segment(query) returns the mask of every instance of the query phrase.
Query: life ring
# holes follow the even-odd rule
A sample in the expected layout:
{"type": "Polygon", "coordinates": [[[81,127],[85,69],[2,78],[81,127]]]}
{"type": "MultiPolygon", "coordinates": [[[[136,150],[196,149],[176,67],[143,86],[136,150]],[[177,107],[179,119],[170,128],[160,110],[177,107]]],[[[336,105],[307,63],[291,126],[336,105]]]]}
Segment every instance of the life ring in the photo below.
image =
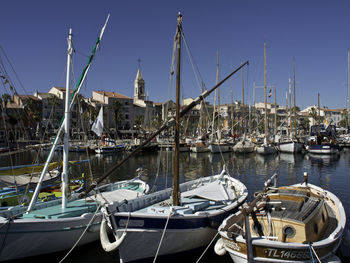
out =
{"type": "Polygon", "coordinates": [[[123,241],[124,240],[126,235],[126,231],[124,232],[123,233],[119,239],[115,234],[114,236],[116,240],[114,242],[110,242],[108,237],[106,228],[107,224],[105,217],[103,217],[100,228],[100,241],[103,249],[107,252],[111,252],[117,249],[123,241]]]}
{"type": "Polygon", "coordinates": [[[224,246],[224,242],[222,238],[219,238],[216,243],[214,247],[214,250],[217,255],[222,256],[226,254],[226,250],[224,246]]]}

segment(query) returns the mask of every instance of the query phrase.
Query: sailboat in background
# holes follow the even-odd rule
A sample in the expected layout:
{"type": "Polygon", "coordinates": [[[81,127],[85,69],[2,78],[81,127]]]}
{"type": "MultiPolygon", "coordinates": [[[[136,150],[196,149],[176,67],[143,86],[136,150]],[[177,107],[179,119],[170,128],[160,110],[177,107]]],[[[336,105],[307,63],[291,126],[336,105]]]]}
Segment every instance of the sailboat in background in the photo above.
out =
{"type": "MultiPolygon", "coordinates": [[[[197,179],[179,184],[179,138],[180,130],[179,125],[181,117],[207,96],[226,80],[246,64],[244,64],[209,91],[205,91],[192,103],[180,112],[180,64],[182,29],[182,15],[178,14],[175,42],[177,53],[176,96],[176,117],[170,122],[175,124],[174,183],[172,188],[161,190],[128,202],[122,206],[110,205],[105,206],[105,219],[112,228],[116,240],[112,243],[108,240],[105,220],[101,225],[101,244],[106,251],[119,250],[120,262],[126,262],[154,258],[154,263],[158,256],[166,256],[187,251],[208,245],[217,233],[215,225],[222,221],[224,217],[238,210],[238,208],[247,197],[247,189],[244,184],[228,175],[225,166],[220,174],[197,179]],[[132,206],[132,211],[128,210],[132,206]]],[[[154,137],[169,126],[165,125],[152,135],[154,137]]]]}
{"type": "MultiPolygon", "coordinates": [[[[282,152],[292,153],[296,153],[300,152],[303,148],[303,143],[299,142],[296,137],[296,115],[295,94],[295,69],[294,56],[293,58],[293,85],[294,107],[294,126],[291,117],[291,113],[292,115],[291,106],[291,81],[289,78],[289,94],[290,108],[289,112],[290,116],[289,120],[290,126],[289,132],[287,137],[279,136],[275,136],[276,139],[277,137],[277,146],[279,151],[282,152]],[[293,126],[294,128],[294,133],[293,130],[293,126]]],[[[287,110],[287,105],[286,108],[287,110]]]]}
{"type": "Polygon", "coordinates": [[[148,185],[144,182],[137,178],[126,181],[119,182],[102,186],[96,189],[96,195],[89,195],[84,199],[80,199],[77,193],[68,196],[68,170],[69,128],[70,110],[74,102],[76,95],[80,90],[99,44],[108,21],[108,16],[95,45],[88,64],[85,68],[76,89],[73,93],[73,98],[70,104],[70,73],[71,59],[73,51],[72,42],[72,30],[70,29],[68,38],[66,92],[66,99],[64,120],[59,129],[51,150],[48,157],[29,206],[15,206],[5,210],[0,210],[0,233],[0,242],[1,246],[0,261],[5,261],[45,254],[66,250],[78,245],[82,245],[97,240],[99,236],[98,231],[102,216],[100,211],[101,203],[108,202],[124,202],[124,199],[131,199],[142,195],[148,191],[148,185]],[[63,169],[62,176],[62,198],[46,202],[36,202],[39,194],[44,176],[50,163],[62,131],[64,131],[63,169]]]}
{"type": "MultiPolygon", "coordinates": [[[[215,111],[215,101],[214,102],[214,108],[212,126],[212,136],[211,141],[208,148],[209,148],[212,153],[219,153],[232,151],[230,145],[221,138],[222,137],[221,130],[221,124],[220,120],[221,116],[220,103],[220,98],[219,87],[217,90],[217,100],[218,102],[217,111],[215,111]],[[217,126],[216,128],[215,125],[215,112],[217,113],[217,126]],[[215,134],[215,130],[217,127],[216,133],[216,139],[214,138],[215,134]]],[[[216,84],[218,84],[219,80],[219,55],[217,52],[217,67],[216,84]]]]}
{"type": "MultiPolygon", "coordinates": [[[[199,126],[198,135],[199,135],[190,148],[191,151],[196,153],[205,152],[209,152],[210,150],[208,146],[207,137],[207,118],[205,102],[201,100],[200,107],[200,115],[199,126]]],[[[204,85],[202,82],[202,92],[204,92],[204,85]]]]}
{"type": "Polygon", "coordinates": [[[94,149],[97,154],[113,153],[123,151],[125,147],[124,143],[120,144],[115,144],[117,143],[113,140],[106,139],[106,137],[103,133],[103,128],[104,124],[103,119],[103,107],[102,105],[97,118],[91,128],[91,129],[97,136],[101,138],[102,145],[100,145],[94,149]]]}
{"type": "MultiPolygon", "coordinates": [[[[311,140],[311,143],[306,148],[309,153],[322,154],[339,154],[340,147],[339,146],[336,142],[335,138],[336,130],[334,125],[329,125],[325,124],[321,125],[320,120],[321,122],[320,109],[320,95],[318,92],[318,125],[312,125],[310,131],[310,135],[313,135],[314,129],[315,127],[317,130],[316,135],[314,140],[311,140]],[[321,132],[321,127],[326,129],[325,130],[324,132],[321,132]]],[[[327,120],[325,116],[325,120],[327,123],[327,120]]]]}
{"type": "Polygon", "coordinates": [[[256,149],[259,154],[272,154],[276,152],[275,146],[268,143],[268,136],[267,117],[267,89],[266,70],[266,43],[264,43],[264,87],[265,107],[265,115],[264,126],[265,130],[264,135],[264,141],[262,145],[257,146],[257,148],[256,149]]]}
{"type": "Polygon", "coordinates": [[[246,136],[245,112],[244,95],[244,87],[243,70],[242,72],[242,128],[243,138],[233,146],[232,150],[236,153],[242,153],[240,154],[250,153],[254,152],[255,148],[255,144],[250,141],[246,136]]]}

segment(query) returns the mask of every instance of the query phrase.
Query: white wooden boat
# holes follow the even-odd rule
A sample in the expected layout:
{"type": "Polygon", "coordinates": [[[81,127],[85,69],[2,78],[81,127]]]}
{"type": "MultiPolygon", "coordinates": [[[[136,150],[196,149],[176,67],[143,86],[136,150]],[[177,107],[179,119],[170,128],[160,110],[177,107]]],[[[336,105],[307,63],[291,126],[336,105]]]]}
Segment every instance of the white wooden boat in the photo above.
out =
{"type": "Polygon", "coordinates": [[[238,207],[246,200],[248,192],[244,184],[228,175],[224,169],[221,174],[203,178],[180,184],[180,189],[182,200],[181,205],[177,206],[173,206],[171,200],[171,196],[173,189],[168,188],[131,201],[119,207],[113,204],[106,207],[106,217],[113,230],[116,240],[112,243],[105,238],[107,230],[102,228],[105,224],[101,226],[101,241],[102,245],[107,252],[118,248],[121,262],[128,262],[138,260],[150,259],[156,256],[166,256],[187,251],[205,246],[210,243],[217,232],[217,227],[222,221],[227,216],[238,211],[238,207]],[[161,240],[161,246],[157,255],[157,250],[161,240]],[[164,238],[162,239],[162,234],[165,232],[164,238]]]}
{"type": "Polygon", "coordinates": [[[214,143],[210,143],[208,147],[211,153],[221,153],[228,152],[232,151],[232,149],[231,145],[230,145],[226,143],[212,142],[214,143]]]}
{"type": "Polygon", "coordinates": [[[315,262],[316,258],[321,262],[341,262],[334,254],[338,248],[345,230],[346,216],[343,205],[337,197],[329,191],[308,183],[306,173],[303,183],[289,186],[265,188],[250,205],[246,205],[242,211],[226,218],[219,228],[220,237],[215,246],[215,252],[220,255],[228,252],[234,262],[315,262]]]}
{"type": "Polygon", "coordinates": [[[246,153],[250,153],[254,152],[255,148],[255,147],[254,143],[253,143],[248,140],[242,139],[244,140],[239,141],[236,145],[232,146],[234,147],[232,148],[235,153],[239,153],[241,154],[246,153]]]}
{"type": "MultiPolygon", "coordinates": [[[[134,200],[130,200],[127,204],[121,205],[112,204],[104,207],[105,211],[105,220],[101,225],[100,237],[102,246],[107,252],[119,249],[120,262],[127,262],[154,258],[154,262],[158,256],[167,256],[206,246],[216,236],[218,223],[227,215],[236,211],[241,204],[246,200],[248,192],[244,184],[230,176],[224,168],[220,174],[206,177],[179,184],[179,121],[182,116],[219,86],[217,85],[209,91],[205,91],[186,108],[180,112],[180,104],[176,102],[176,116],[170,122],[175,124],[174,146],[175,150],[174,159],[174,179],[173,188],[158,191],[143,197],[134,200]],[[107,235],[107,225],[111,227],[116,240],[111,242],[107,235]]],[[[179,59],[181,48],[182,26],[182,17],[179,13],[175,42],[177,53],[179,59]]],[[[180,98],[180,63],[177,59],[176,88],[177,102],[180,98]]],[[[159,134],[163,129],[159,129],[153,136],[159,134]]],[[[238,67],[242,68],[247,62],[238,67]]]]}
{"type": "Polygon", "coordinates": [[[281,141],[277,143],[278,150],[281,152],[292,153],[297,153],[301,152],[303,148],[303,144],[295,140],[284,140],[286,141],[281,141]]]}
{"type": "MultiPolygon", "coordinates": [[[[51,160],[61,132],[64,126],[61,126],[39,180],[31,201],[28,207],[18,206],[14,206],[0,211],[0,242],[1,246],[0,261],[4,261],[11,260],[39,255],[71,249],[74,245],[82,245],[97,240],[99,236],[98,232],[101,221],[101,215],[100,208],[102,204],[111,202],[122,203],[129,199],[134,199],[148,191],[148,185],[144,182],[137,178],[131,180],[111,184],[97,188],[96,197],[92,194],[83,199],[79,199],[77,194],[69,197],[67,190],[68,164],[69,112],[72,106],[69,102],[70,93],[69,84],[69,75],[70,57],[72,53],[72,31],[70,30],[68,42],[67,77],[66,98],[66,106],[64,122],[65,130],[63,158],[62,185],[62,198],[47,202],[36,202],[45,173],[51,160]]],[[[95,50],[98,49],[99,43],[108,20],[108,18],[95,45],[94,50],[89,59],[89,65],[84,69],[88,69],[93,58],[95,50]]],[[[78,92],[85,78],[87,71],[85,70],[77,89],[73,92],[78,92]]]]}

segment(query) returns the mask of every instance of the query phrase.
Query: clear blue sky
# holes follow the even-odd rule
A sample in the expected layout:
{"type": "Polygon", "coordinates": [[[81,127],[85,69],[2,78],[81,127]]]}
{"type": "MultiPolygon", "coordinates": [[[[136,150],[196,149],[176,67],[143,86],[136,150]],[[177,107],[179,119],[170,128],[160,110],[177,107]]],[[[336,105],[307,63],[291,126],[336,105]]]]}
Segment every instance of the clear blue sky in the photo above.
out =
{"type": "MultiPolygon", "coordinates": [[[[188,43],[207,88],[211,88],[215,84],[216,74],[216,54],[218,49],[220,58],[220,79],[243,61],[250,60],[250,66],[244,70],[245,94],[248,102],[252,102],[252,91],[253,81],[261,87],[264,82],[264,61],[263,46],[265,41],[267,45],[267,83],[277,85],[278,104],[285,105],[285,93],[288,88],[288,78],[293,76],[292,57],[295,56],[296,68],[296,104],[301,107],[317,104],[317,92],[321,93],[321,106],[332,108],[347,108],[347,51],[350,46],[350,1],[319,1],[261,1],[230,1],[226,0],[214,1],[164,0],[92,1],[88,0],[82,1],[36,1],[2,0],[0,17],[1,31],[0,44],[5,51],[25,89],[14,80],[17,91],[21,94],[32,94],[36,91],[46,92],[53,86],[64,86],[65,80],[66,52],[67,44],[66,40],[69,28],[73,28],[75,52],[74,73],[78,79],[108,13],[112,14],[99,50],[88,75],[87,82],[82,91],[83,95],[90,97],[92,90],[114,91],[133,98],[133,84],[138,66],[137,58],[142,59],[141,68],[150,100],[157,102],[166,101],[169,97],[168,93],[170,65],[177,13],[181,11],[183,15],[183,28],[188,43]]],[[[182,81],[184,97],[196,97],[201,91],[196,82],[186,51],[183,55],[182,81]]],[[[233,77],[233,87],[234,99],[241,100],[241,73],[233,77]]],[[[230,81],[221,88],[221,102],[230,103],[230,81]]],[[[257,91],[257,101],[263,101],[263,89],[257,91]]],[[[9,68],[11,79],[15,80],[13,74],[9,68]]],[[[213,103],[212,95],[209,100],[213,103]]]]}

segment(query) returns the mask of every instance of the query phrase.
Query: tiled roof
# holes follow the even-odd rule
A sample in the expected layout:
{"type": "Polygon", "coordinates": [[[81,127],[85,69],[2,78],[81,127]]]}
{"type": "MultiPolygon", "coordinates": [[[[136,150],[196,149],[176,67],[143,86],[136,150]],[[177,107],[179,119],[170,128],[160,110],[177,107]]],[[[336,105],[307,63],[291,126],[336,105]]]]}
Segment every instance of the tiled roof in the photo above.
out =
{"type": "Polygon", "coordinates": [[[93,91],[102,95],[104,95],[110,98],[116,98],[131,99],[131,98],[121,94],[115,92],[99,91],[93,91]]]}

